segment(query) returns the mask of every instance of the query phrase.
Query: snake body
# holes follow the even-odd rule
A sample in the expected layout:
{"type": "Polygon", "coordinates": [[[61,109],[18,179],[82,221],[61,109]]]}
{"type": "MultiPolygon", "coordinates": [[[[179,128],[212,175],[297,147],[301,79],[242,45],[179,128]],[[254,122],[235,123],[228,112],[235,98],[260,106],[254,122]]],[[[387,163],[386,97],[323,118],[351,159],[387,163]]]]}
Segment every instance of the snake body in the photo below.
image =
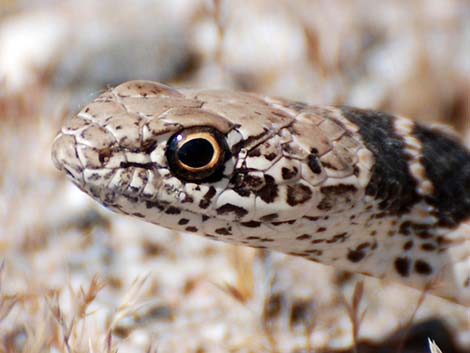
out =
{"type": "Polygon", "coordinates": [[[275,250],[362,274],[395,280],[466,305],[470,303],[470,227],[465,228],[470,218],[470,151],[447,135],[403,117],[376,111],[345,107],[311,105],[248,93],[218,90],[178,90],[159,83],[147,81],[130,81],[108,90],[64,124],[54,142],[52,157],[57,168],[65,172],[79,188],[110,209],[173,229],[200,234],[210,238],[252,247],[275,250]]]}

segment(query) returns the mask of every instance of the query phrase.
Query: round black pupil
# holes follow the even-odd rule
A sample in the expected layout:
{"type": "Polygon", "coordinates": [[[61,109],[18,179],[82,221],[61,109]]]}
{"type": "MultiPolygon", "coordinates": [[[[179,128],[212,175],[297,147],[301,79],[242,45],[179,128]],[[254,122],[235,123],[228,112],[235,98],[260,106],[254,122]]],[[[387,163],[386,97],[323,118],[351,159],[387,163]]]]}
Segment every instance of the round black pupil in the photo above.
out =
{"type": "Polygon", "coordinates": [[[214,153],[214,149],[212,145],[208,140],[201,138],[195,138],[185,143],[178,149],[177,154],[179,160],[186,165],[193,168],[200,168],[205,166],[212,160],[214,153]]]}

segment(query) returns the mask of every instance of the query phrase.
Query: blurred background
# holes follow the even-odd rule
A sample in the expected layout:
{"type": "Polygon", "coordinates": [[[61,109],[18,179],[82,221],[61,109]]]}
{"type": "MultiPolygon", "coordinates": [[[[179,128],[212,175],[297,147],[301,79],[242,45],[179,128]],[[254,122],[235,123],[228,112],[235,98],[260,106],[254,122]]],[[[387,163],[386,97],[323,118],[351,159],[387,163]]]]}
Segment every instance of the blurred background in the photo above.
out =
{"type": "Polygon", "coordinates": [[[452,126],[470,146],[470,4],[464,0],[337,0],[254,0],[250,1],[222,0],[116,0],[84,1],[61,0],[0,0],[0,256],[2,260],[0,290],[0,352],[306,352],[428,352],[427,337],[434,339],[444,352],[468,352],[470,348],[470,311],[436,298],[424,297],[411,289],[369,278],[365,279],[300,259],[216,243],[191,235],[179,234],[121,216],[115,216],[94,203],[56,172],[50,160],[50,145],[64,118],[76,112],[108,86],[128,80],[147,79],[185,87],[225,88],[258,92],[318,104],[345,104],[384,110],[431,124],[442,123],[452,126]]]}

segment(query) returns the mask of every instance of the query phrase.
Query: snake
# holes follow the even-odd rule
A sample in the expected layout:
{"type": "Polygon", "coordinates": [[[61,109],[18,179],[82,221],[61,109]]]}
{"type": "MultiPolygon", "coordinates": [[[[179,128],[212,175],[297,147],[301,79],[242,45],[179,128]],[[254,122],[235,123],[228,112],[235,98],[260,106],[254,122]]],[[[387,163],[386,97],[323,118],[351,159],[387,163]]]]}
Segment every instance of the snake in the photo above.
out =
{"type": "Polygon", "coordinates": [[[175,88],[153,81],[129,81],[108,89],[73,116],[65,120],[52,146],[52,161],[77,187],[110,210],[174,230],[198,234],[208,238],[239,245],[282,252],[347,271],[401,283],[470,307],[470,151],[451,134],[442,129],[422,124],[405,117],[374,110],[342,106],[312,105],[291,100],[229,90],[175,88]]]}

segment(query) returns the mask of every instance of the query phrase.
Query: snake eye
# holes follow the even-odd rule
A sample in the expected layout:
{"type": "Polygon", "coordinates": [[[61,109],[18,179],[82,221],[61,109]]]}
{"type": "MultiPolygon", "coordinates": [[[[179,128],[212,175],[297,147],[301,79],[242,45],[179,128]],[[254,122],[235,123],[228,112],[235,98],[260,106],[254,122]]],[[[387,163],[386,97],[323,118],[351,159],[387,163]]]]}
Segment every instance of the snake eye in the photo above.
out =
{"type": "Polygon", "coordinates": [[[183,180],[199,182],[203,181],[221,172],[225,158],[228,153],[228,147],[223,135],[215,129],[207,127],[208,128],[191,128],[180,131],[173,135],[168,141],[166,152],[166,156],[171,170],[175,176],[183,180]]]}

